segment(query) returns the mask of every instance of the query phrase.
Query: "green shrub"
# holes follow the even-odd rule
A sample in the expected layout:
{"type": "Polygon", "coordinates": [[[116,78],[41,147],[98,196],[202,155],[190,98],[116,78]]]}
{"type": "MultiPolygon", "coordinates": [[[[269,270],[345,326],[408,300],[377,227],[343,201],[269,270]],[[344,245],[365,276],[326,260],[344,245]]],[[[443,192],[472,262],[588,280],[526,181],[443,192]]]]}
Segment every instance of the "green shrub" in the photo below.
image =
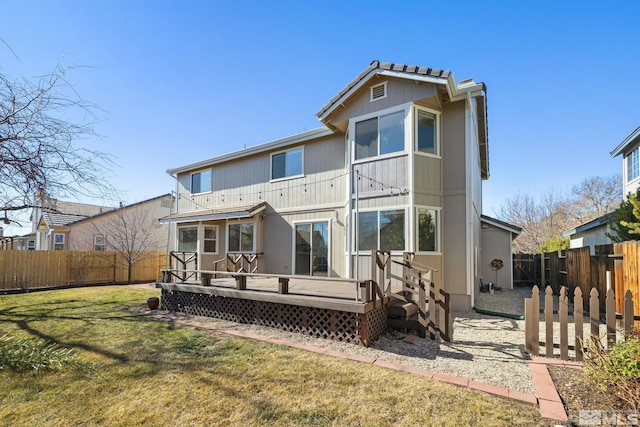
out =
{"type": "Polygon", "coordinates": [[[18,338],[5,334],[0,339],[0,370],[9,369],[16,372],[30,372],[34,373],[51,372],[60,372],[69,369],[84,369],[88,367],[88,364],[78,357],[72,349],[63,348],[58,345],[32,339],[18,338]]]}
{"type": "Polygon", "coordinates": [[[629,405],[636,410],[640,409],[640,331],[636,330],[625,336],[625,340],[616,342],[608,350],[604,348],[599,340],[595,340],[590,343],[588,355],[585,361],[585,375],[594,385],[605,392],[611,399],[609,403],[612,408],[629,409],[629,405]]]}

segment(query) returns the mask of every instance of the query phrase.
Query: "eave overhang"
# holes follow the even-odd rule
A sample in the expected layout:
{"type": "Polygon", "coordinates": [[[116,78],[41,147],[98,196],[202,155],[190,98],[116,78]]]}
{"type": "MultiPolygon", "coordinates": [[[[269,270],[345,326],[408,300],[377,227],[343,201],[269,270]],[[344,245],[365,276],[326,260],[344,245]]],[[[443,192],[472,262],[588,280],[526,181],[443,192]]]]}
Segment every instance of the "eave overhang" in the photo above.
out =
{"type": "Polygon", "coordinates": [[[631,145],[640,141],[640,126],[630,134],[613,150],[609,153],[613,158],[623,153],[627,147],[631,145]]]}
{"type": "Polygon", "coordinates": [[[266,201],[259,204],[247,205],[238,205],[214,209],[205,209],[189,212],[185,212],[159,219],[161,224],[193,222],[238,219],[245,219],[253,217],[266,209],[266,201]]]}
{"type": "Polygon", "coordinates": [[[335,133],[327,127],[322,127],[316,129],[276,140],[220,156],[208,159],[198,162],[175,168],[165,171],[174,178],[177,174],[209,167],[226,162],[280,149],[297,144],[303,143],[307,141],[332,135],[335,133]]]}

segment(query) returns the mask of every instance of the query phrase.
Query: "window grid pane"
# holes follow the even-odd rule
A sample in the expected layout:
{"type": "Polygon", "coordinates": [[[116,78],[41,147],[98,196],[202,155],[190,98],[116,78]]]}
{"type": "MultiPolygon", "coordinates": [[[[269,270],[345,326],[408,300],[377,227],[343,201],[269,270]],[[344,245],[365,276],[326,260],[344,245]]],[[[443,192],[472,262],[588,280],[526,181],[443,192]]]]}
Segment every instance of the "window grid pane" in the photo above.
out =
{"type": "Polygon", "coordinates": [[[380,211],[380,250],[405,250],[405,235],[404,231],[405,219],[405,214],[404,210],[394,210],[390,211],[380,211]]]}
{"type": "Polygon", "coordinates": [[[418,208],[418,251],[437,251],[436,242],[437,244],[437,212],[434,210],[418,208]]]}
{"type": "Polygon", "coordinates": [[[359,224],[358,225],[358,251],[371,250],[377,249],[378,245],[378,212],[363,212],[358,215],[359,224]]]}
{"type": "Polygon", "coordinates": [[[197,252],[197,227],[185,227],[183,228],[179,228],[178,233],[178,252],[197,252]]]}
{"type": "Polygon", "coordinates": [[[276,179],[285,177],[286,169],[286,153],[280,153],[272,156],[272,179],[276,179]]]}
{"type": "Polygon", "coordinates": [[[438,154],[436,148],[437,148],[436,141],[436,125],[435,115],[418,109],[417,130],[417,149],[421,152],[433,154],[438,154]]]}
{"type": "Polygon", "coordinates": [[[373,118],[356,123],[355,128],[355,160],[376,156],[377,154],[378,120],[377,118],[373,118]]]}
{"type": "Polygon", "coordinates": [[[380,117],[380,155],[404,150],[404,111],[401,111],[380,117]]]}

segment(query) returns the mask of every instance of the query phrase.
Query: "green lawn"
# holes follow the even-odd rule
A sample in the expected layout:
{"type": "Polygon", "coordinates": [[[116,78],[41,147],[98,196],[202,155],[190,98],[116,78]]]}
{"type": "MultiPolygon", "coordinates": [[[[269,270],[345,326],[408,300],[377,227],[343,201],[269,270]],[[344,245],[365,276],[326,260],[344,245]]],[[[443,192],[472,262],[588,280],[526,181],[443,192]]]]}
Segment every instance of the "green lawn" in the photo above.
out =
{"type": "Polygon", "coordinates": [[[540,425],[545,423],[535,408],[399,372],[295,349],[246,340],[138,316],[133,309],[146,305],[146,297],[159,295],[158,291],[127,287],[96,287],[0,296],[0,336],[7,333],[16,338],[32,337],[73,349],[85,363],[82,368],[48,373],[16,373],[6,368],[0,371],[0,424],[13,426],[70,425],[163,425],[243,425],[336,425],[343,426],[434,425],[540,425]]]}

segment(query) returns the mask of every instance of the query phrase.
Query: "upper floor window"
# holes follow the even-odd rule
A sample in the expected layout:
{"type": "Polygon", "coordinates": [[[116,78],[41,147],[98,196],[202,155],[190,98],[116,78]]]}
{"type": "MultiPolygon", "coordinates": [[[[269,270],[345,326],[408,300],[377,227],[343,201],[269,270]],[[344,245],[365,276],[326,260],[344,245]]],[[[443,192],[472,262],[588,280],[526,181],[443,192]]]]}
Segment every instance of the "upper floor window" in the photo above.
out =
{"type": "Polygon", "coordinates": [[[94,250],[97,251],[105,251],[106,249],[106,237],[103,235],[94,235],[94,250]]]}
{"type": "Polygon", "coordinates": [[[439,155],[437,127],[437,116],[434,114],[422,109],[416,109],[416,120],[415,133],[416,145],[415,149],[419,152],[436,155],[439,155]]]}
{"type": "Polygon", "coordinates": [[[384,210],[378,211],[360,212],[358,216],[358,251],[372,250],[393,251],[401,251],[405,250],[405,209],[395,209],[393,210],[384,210]]]}
{"type": "Polygon", "coordinates": [[[254,223],[237,223],[235,224],[229,224],[228,229],[228,252],[255,252],[254,228],[254,223]]]}
{"type": "Polygon", "coordinates": [[[361,121],[355,123],[355,160],[396,152],[403,151],[405,147],[404,116],[404,111],[399,111],[375,117],[361,121]]]}
{"type": "Polygon", "coordinates": [[[627,182],[632,181],[640,176],[639,153],[640,148],[636,148],[631,152],[627,156],[627,182]]]}
{"type": "Polygon", "coordinates": [[[296,176],[303,174],[303,148],[296,148],[288,151],[277,153],[271,155],[271,179],[278,179],[296,176]]]}
{"type": "Polygon", "coordinates": [[[212,173],[210,169],[190,174],[191,175],[191,193],[194,194],[201,193],[210,192],[212,188],[212,173]]]}
{"type": "Polygon", "coordinates": [[[64,250],[65,248],[65,234],[55,233],[53,236],[53,250],[64,250]]]}

